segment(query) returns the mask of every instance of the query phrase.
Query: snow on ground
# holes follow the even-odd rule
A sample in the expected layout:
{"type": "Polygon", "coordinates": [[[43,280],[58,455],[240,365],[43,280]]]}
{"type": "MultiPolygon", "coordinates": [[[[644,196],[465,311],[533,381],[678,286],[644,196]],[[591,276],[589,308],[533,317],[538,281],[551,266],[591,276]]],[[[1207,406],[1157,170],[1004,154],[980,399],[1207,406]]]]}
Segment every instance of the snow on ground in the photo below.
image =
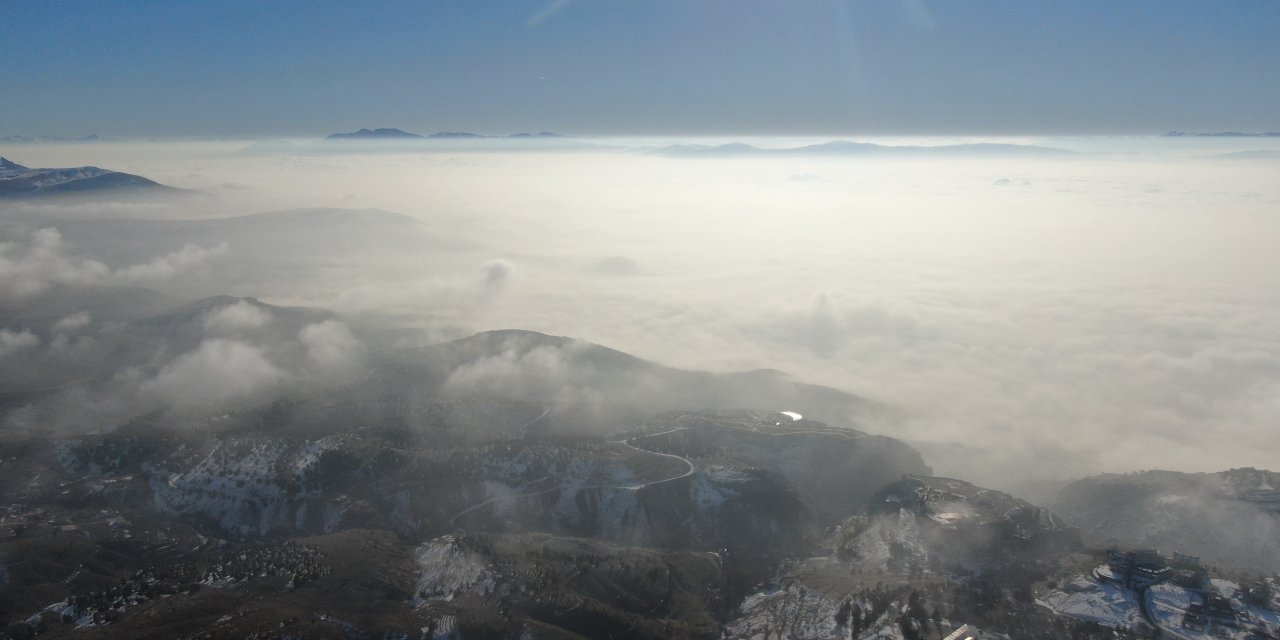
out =
{"type": "Polygon", "coordinates": [[[712,511],[719,508],[731,498],[741,493],[731,486],[745,480],[745,475],[728,467],[718,466],[711,466],[696,474],[690,485],[690,491],[692,502],[700,513],[712,511]]]}
{"type": "Polygon", "coordinates": [[[1250,606],[1246,608],[1251,620],[1255,622],[1263,624],[1275,634],[1280,633],[1280,613],[1263,608],[1250,606]]]}
{"type": "Polygon", "coordinates": [[[801,420],[803,416],[799,413],[790,411],[780,411],[779,413],[786,416],[790,417],[793,421],[797,421],[801,420]]]}
{"type": "Polygon", "coordinates": [[[418,548],[414,557],[419,567],[418,586],[419,594],[428,599],[451,600],[455,597],[467,593],[491,595],[497,586],[497,576],[480,555],[461,549],[453,535],[447,535],[429,541],[418,548]]]}
{"type": "MultiPolygon", "coordinates": [[[[218,445],[198,464],[187,471],[166,476],[158,472],[149,482],[156,507],[162,511],[186,515],[197,513],[215,519],[224,530],[244,535],[252,533],[264,535],[275,526],[287,526],[292,519],[287,511],[288,497],[284,487],[273,480],[276,470],[289,455],[284,446],[272,443],[256,443],[246,451],[218,445]]],[[[309,445],[304,450],[303,458],[319,458],[309,445]]],[[[302,474],[301,468],[295,468],[295,473],[302,474]]]]}
{"type": "MultiPolygon", "coordinates": [[[[738,615],[725,626],[724,638],[734,640],[768,640],[774,638],[786,638],[792,640],[821,640],[850,637],[851,628],[836,624],[837,614],[846,603],[861,612],[857,617],[863,620],[861,630],[856,635],[857,640],[903,640],[905,636],[899,623],[907,606],[903,598],[890,601],[883,609],[875,610],[872,604],[853,594],[854,582],[840,584],[840,579],[849,575],[849,565],[833,557],[813,557],[793,566],[791,576],[748,595],[739,607],[738,615]]],[[[944,620],[943,628],[952,628],[950,623],[944,620]]],[[[981,638],[996,638],[987,634],[980,634],[981,638]]]]}
{"type": "Polygon", "coordinates": [[[456,616],[447,615],[436,620],[436,626],[431,640],[453,640],[462,637],[456,616]]]}
{"type": "Polygon", "coordinates": [[[914,557],[925,560],[928,556],[928,547],[924,540],[924,534],[917,519],[914,514],[902,508],[895,514],[885,514],[880,516],[865,530],[860,533],[846,549],[862,569],[885,571],[894,555],[893,551],[895,547],[906,550],[914,557]]]}
{"type": "MultiPolygon", "coordinates": [[[[1248,616],[1242,622],[1242,629],[1219,628],[1211,631],[1208,627],[1194,628],[1186,628],[1182,626],[1184,614],[1189,604],[1201,600],[1194,591],[1178,586],[1166,583],[1152,586],[1148,591],[1150,613],[1171,638],[1187,640],[1208,640],[1216,638],[1228,638],[1234,640],[1244,640],[1250,637],[1251,629],[1260,623],[1274,632],[1280,624],[1280,615],[1270,611],[1254,607],[1248,607],[1242,602],[1233,598],[1233,603],[1239,611],[1247,612],[1248,616]]],[[[1234,583],[1225,580],[1213,579],[1213,583],[1224,595],[1231,596],[1234,591],[1234,583]]]]}
{"type": "Polygon", "coordinates": [[[753,640],[775,637],[804,638],[830,638],[836,635],[835,615],[844,601],[834,599],[818,590],[808,589],[798,581],[782,586],[772,586],[747,597],[740,607],[739,617],[728,624],[725,630],[725,637],[734,639],[753,640]]]}
{"type": "Polygon", "coordinates": [[[1196,639],[1211,637],[1181,626],[1184,614],[1189,604],[1199,600],[1190,590],[1170,584],[1159,584],[1148,588],[1148,607],[1153,618],[1161,628],[1170,630],[1178,635],[1196,639]]]}
{"type": "Polygon", "coordinates": [[[1116,585],[1100,583],[1088,577],[1081,576],[1038,599],[1037,603],[1058,614],[1082,620],[1093,621],[1106,626],[1119,626],[1129,627],[1142,621],[1139,604],[1134,595],[1125,589],[1116,585]]]}

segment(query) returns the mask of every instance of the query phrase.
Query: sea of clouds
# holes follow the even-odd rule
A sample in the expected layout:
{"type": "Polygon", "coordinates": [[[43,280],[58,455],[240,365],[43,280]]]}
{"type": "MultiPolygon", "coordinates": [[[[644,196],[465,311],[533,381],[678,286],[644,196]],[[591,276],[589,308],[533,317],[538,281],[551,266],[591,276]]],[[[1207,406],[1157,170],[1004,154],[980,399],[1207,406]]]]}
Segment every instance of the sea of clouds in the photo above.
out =
{"type": "MultiPolygon", "coordinates": [[[[880,407],[849,426],[902,438],[922,450],[936,472],[1011,490],[1103,471],[1157,468],[1203,471],[1242,466],[1274,467],[1280,446],[1280,162],[1211,157],[1221,150],[1091,138],[1076,157],[675,158],[616,148],[510,151],[453,149],[383,153],[240,153],[245,143],[121,143],[0,149],[0,154],[30,166],[98,165],[144,175],[166,184],[209,192],[214,198],[174,206],[7,205],[0,255],[0,292],[10,304],[53,284],[145,286],[185,300],[225,293],[335,311],[338,319],[308,325],[279,344],[253,338],[273,321],[252,307],[230,308],[204,319],[207,335],[187,352],[171,354],[128,385],[130,400],[197,405],[210,399],[250,399],[303,380],[336,381],[369,349],[349,327],[373,321],[418,327],[430,341],[487,329],[518,328],[583,338],[664,364],[713,371],[780,369],[801,380],[855,393],[880,407]],[[319,250],[296,251],[281,237],[278,254],[290,264],[239,270],[236,243],[185,246],[108,262],[58,229],[71,219],[219,217],[297,207],[373,208],[407,214],[421,223],[424,237],[440,240],[337,259],[319,250]],[[206,381],[208,371],[241,372],[206,381]]],[[[69,313],[58,327],[0,326],[0,359],[33,358],[97,320],[69,313]]]]}

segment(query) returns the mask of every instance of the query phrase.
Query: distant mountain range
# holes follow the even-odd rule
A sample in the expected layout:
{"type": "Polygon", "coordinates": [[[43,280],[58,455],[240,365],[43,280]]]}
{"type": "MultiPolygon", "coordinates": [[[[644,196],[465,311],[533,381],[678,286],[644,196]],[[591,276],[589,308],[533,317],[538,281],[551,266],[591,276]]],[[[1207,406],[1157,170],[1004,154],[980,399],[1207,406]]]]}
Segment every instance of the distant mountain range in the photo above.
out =
{"type": "Polygon", "coordinates": [[[99,141],[100,137],[96,134],[79,137],[45,136],[32,137],[14,134],[0,139],[0,143],[17,143],[21,144],[36,143],[95,142],[99,141]]]}
{"type": "Polygon", "coordinates": [[[504,136],[494,136],[465,132],[437,132],[425,136],[408,132],[394,128],[383,128],[371,129],[363,128],[357,131],[348,133],[334,133],[326,136],[326,140],[342,141],[353,140],[408,140],[441,139],[453,140],[464,139],[491,139],[495,138],[522,139],[533,139],[562,138],[562,135],[550,132],[529,133],[525,132],[517,133],[504,136]]]}
{"type": "Polygon", "coordinates": [[[727,157],[804,155],[817,156],[869,156],[873,155],[914,156],[930,155],[969,156],[1069,156],[1075,153],[1065,149],[1039,146],[995,143],[981,143],[929,146],[894,146],[838,140],[819,144],[780,149],[762,148],[743,143],[733,143],[717,145],[680,144],[642,150],[652,154],[675,157],[727,157]]]}
{"type": "Polygon", "coordinates": [[[1163,137],[1228,137],[1232,138],[1247,137],[1265,137],[1267,138],[1280,137],[1280,131],[1258,132],[1236,132],[1232,131],[1218,132],[1188,132],[1173,131],[1163,134],[1163,137]]]}
{"type": "Polygon", "coordinates": [[[140,176],[88,166],[68,168],[28,168],[0,156],[0,198],[24,198],[50,196],[80,196],[107,193],[118,195],[174,195],[193,192],[166,186],[140,176]]]}
{"type": "Polygon", "coordinates": [[[1250,150],[1220,154],[1212,157],[1222,159],[1249,160],[1280,160],[1280,150],[1275,150],[1263,149],[1261,150],[1250,150]]]}
{"type": "MultiPolygon", "coordinates": [[[[915,145],[888,145],[840,140],[789,148],[766,148],[740,142],[717,145],[691,144],[672,144],[667,146],[630,148],[633,152],[672,157],[820,156],[842,157],[867,156],[1043,157],[1068,157],[1076,153],[1067,149],[1032,145],[997,143],[973,143],[931,146],[915,145]]],[[[253,143],[240,152],[248,154],[271,153],[329,153],[336,147],[325,142],[404,142],[404,145],[367,146],[367,150],[390,150],[419,149],[413,143],[436,141],[453,142],[484,141],[475,148],[491,150],[510,150],[525,149],[524,143],[544,142],[548,144],[531,144],[528,148],[603,149],[628,150],[628,148],[607,143],[577,139],[546,131],[535,133],[524,132],[497,136],[458,131],[445,131],[422,135],[393,128],[378,128],[331,134],[314,145],[264,141],[253,143]]]]}
{"type": "Polygon", "coordinates": [[[402,130],[393,128],[387,128],[369,129],[365,128],[354,132],[346,133],[333,133],[326,137],[327,140],[370,140],[393,139],[421,139],[423,136],[406,132],[402,130]]]}

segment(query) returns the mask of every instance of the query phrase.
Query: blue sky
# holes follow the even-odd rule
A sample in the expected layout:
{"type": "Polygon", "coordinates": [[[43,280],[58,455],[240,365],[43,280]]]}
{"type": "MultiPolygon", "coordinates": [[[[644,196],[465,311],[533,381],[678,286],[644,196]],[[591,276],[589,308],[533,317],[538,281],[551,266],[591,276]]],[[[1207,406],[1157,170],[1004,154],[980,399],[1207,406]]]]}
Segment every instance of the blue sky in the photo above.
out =
{"type": "Polygon", "coordinates": [[[92,2],[0,0],[0,134],[144,136],[316,135],[361,127],[392,126],[420,132],[463,130],[498,133],[541,129],[588,135],[798,134],[802,135],[1159,133],[1168,130],[1280,130],[1280,3],[1273,0],[992,1],[978,0],[452,0],[364,3],[345,1],[92,2]]]}

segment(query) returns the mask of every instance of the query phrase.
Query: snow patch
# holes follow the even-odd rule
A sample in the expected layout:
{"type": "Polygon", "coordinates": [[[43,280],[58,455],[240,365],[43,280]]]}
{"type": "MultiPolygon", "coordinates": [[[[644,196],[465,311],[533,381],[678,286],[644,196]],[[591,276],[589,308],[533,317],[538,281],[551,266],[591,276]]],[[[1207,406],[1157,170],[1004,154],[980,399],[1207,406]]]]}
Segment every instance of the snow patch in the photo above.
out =
{"type": "Polygon", "coordinates": [[[419,594],[426,599],[450,601],[463,594],[492,595],[497,587],[497,576],[479,554],[462,549],[453,535],[446,535],[423,544],[415,551],[415,559],[420,569],[417,586],[419,594]]]}
{"type": "Polygon", "coordinates": [[[1139,604],[1131,592],[1116,585],[1100,583],[1090,578],[1082,576],[1037,600],[1037,604],[1043,606],[1057,614],[1109,626],[1131,627],[1142,621],[1139,604]]]}

